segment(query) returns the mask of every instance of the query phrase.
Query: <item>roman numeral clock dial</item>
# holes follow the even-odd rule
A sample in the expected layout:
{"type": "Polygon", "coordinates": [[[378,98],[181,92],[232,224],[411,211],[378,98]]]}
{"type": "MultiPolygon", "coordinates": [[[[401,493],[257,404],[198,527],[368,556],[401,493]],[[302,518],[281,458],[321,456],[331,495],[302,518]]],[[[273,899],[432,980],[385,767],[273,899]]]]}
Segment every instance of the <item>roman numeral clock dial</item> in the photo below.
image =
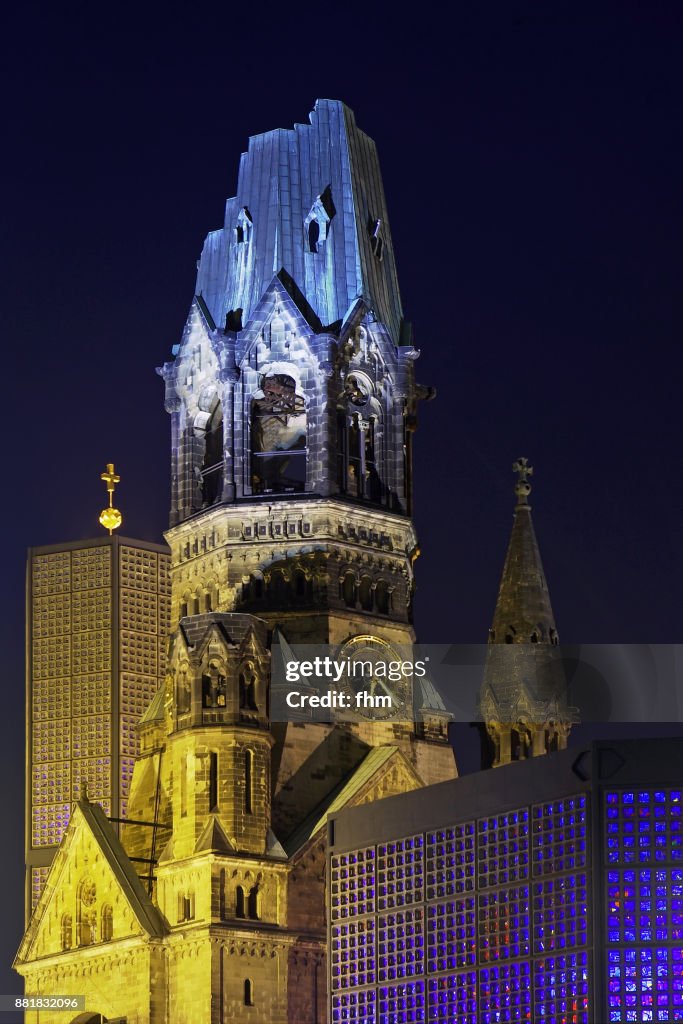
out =
{"type": "Polygon", "coordinates": [[[346,641],[339,650],[337,658],[347,666],[340,682],[340,688],[349,698],[350,706],[360,717],[371,720],[383,720],[405,721],[412,718],[412,674],[406,674],[403,670],[407,657],[384,640],[370,635],[359,635],[346,641]]]}

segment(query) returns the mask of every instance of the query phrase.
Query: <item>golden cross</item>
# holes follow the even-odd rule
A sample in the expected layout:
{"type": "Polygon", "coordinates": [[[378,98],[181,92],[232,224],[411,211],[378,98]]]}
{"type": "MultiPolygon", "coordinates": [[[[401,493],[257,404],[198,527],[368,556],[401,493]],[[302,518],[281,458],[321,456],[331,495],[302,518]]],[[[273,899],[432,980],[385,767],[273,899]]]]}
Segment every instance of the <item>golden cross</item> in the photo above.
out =
{"type": "Polygon", "coordinates": [[[110,499],[110,508],[112,504],[112,498],[116,484],[120,482],[120,476],[115,473],[114,463],[110,464],[107,464],[107,471],[101,474],[101,478],[106,484],[110,499]]]}
{"type": "Polygon", "coordinates": [[[103,510],[98,518],[101,525],[108,529],[111,537],[113,530],[118,528],[122,522],[122,516],[119,510],[113,507],[113,496],[115,487],[121,480],[120,476],[116,474],[114,464],[111,463],[106,466],[106,472],[101,474],[101,478],[105,483],[109,498],[109,507],[103,510]]]}

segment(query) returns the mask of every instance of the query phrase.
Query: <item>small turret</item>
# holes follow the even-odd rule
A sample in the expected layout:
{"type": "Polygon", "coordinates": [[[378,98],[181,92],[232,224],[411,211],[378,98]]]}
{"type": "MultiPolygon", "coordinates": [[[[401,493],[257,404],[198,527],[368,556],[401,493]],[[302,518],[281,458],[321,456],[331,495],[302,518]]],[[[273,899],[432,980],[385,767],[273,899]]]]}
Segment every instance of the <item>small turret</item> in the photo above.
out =
{"type": "Polygon", "coordinates": [[[492,763],[496,766],[565,747],[571,726],[577,719],[577,711],[568,705],[566,683],[559,646],[559,639],[528,500],[531,490],[529,478],[534,473],[526,458],[520,458],[512,466],[518,477],[515,488],[517,499],[512,530],[489,638],[489,648],[481,694],[480,706],[487,732],[494,749],[492,763]]]}

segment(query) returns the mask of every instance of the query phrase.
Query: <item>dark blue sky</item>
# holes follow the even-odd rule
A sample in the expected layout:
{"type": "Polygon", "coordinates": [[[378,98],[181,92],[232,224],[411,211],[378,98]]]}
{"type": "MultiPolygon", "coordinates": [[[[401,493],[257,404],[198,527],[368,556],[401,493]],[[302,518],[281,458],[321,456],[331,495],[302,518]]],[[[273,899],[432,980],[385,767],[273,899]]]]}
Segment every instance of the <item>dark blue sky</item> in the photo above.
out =
{"type": "MultiPolygon", "coordinates": [[[[414,322],[420,380],[438,386],[439,398],[422,409],[416,445],[417,520],[424,554],[418,565],[417,621],[421,639],[434,642],[485,642],[511,523],[513,458],[526,454],[536,467],[532,503],[561,637],[574,642],[680,642],[680,596],[683,565],[680,394],[681,389],[683,178],[681,42],[683,9],[677,4],[615,4],[452,4],[441,13],[417,6],[408,20],[378,5],[243,7],[175,4],[154,12],[141,6],[30,5],[3,15],[2,47],[4,436],[2,627],[5,705],[1,728],[6,819],[5,868],[9,890],[20,892],[22,837],[24,557],[27,546],[93,535],[105,494],[98,473],[112,459],[124,478],[119,493],[128,535],[158,540],[168,509],[169,426],[154,368],[170,356],[192,299],[196,261],[206,232],[222,224],[224,199],[235,189],[239,156],[251,134],[305,120],[317,95],[343,99],[379,147],[406,316],[414,322]]],[[[19,939],[6,915],[0,961],[8,961],[19,939]]],[[[7,977],[2,992],[19,988],[7,977]]]]}

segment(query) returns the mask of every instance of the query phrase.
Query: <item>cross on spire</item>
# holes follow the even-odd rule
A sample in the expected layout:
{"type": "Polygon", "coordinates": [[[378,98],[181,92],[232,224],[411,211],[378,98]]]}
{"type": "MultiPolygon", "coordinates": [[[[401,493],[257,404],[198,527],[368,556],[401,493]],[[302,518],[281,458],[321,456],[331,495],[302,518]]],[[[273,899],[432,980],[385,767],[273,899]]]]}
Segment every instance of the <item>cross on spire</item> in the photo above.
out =
{"type": "Polygon", "coordinates": [[[122,522],[122,516],[120,511],[113,506],[113,496],[116,484],[120,482],[121,478],[120,475],[116,474],[114,464],[109,462],[106,467],[106,471],[101,474],[101,480],[105,483],[109,499],[109,506],[101,511],[99,518],[99,523],[109,530],[109,534],[112,535],[114,529],[118,528],[122,522]]]}
{"type": "Polygon", "coordinates": [[[111,497],[113,494],[115,487],[120,481],[120,475],[116,474],[114,464],[107,464],[106,470],[107,471],[101,474],[101,478],[106,484],[107,490],[111,497]]]}
{"type": "Polygon", "coordinates": [[[533,475],[533,467],[528,464],[528,458],[521,457],[513,463],[512,470],[519,476],[515,486],[515,491],[518,501],[518,505],[527,505],[527,500],[532,488],[527,478],[533,475]]]}

